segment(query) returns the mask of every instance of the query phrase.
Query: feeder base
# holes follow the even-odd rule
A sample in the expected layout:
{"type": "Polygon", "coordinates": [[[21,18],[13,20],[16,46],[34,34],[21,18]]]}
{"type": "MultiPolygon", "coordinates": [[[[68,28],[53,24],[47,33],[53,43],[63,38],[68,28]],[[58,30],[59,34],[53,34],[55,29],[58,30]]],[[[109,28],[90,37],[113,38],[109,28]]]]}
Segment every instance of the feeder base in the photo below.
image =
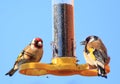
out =
{"type": "MultiPolygon", "coordinates": [[[[97,76],[97,72],[98,73],[96,68],[90,68],[88,64],[76,64],[76,58],[72,57],[61,57],[59,58],[54,58],[53,57],[52,62],[51,64],[47,64],[43,63],[35,62],[23,64],[20,66],[20,68],[19,72],[22,74],[32,76],[38,76],[50,74],[60,76],[66,76],[75,75],[90,76],[97,76]]],[[[110,71],[110,69],[109,65],[106,65],[105,68],[107,73],[111,72],[110,71]]]]}

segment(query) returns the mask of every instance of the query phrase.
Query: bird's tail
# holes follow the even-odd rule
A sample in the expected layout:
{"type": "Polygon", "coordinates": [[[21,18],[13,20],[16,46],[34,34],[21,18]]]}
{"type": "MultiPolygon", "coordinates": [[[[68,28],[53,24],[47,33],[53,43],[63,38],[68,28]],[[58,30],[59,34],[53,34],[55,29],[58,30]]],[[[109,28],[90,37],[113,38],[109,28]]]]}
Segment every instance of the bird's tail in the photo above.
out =
{"type": "Polygon", "coordinates": [[[100,76],[106,78],[107,78],[107,75],[105,69],[98,65],[98,76],[100,76]]]}
{"type": "Polygon", "coordinates": [[[17,69],[12,68],[9,72],[4,75],[7,75],[12,76],[17,70],[17,69]]]}

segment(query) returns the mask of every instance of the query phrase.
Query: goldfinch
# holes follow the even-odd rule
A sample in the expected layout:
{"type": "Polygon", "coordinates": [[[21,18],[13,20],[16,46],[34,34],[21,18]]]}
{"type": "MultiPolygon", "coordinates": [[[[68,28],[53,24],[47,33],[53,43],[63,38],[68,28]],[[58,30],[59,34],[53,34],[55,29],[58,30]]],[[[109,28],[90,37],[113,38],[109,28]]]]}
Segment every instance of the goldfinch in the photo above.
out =
{"type": "Polygon", "coordinates": [[[30,44],[24,48],[24,49],[19,55],[17,58],[17,59],[14,64],[13,68],[7,73],[4,75],[8,75],[11,76],[18,70],[20,65],[25,63],[34,62],[39,62],[41,60],[43,53],[43,42],[41,38],[34,38],[30,44]]]}
{"type": "Polygon", "coordinates": [[[81,45],[85,45],[84,50],[83,54],[84,52],[84,57],[86,61],[86,63],[90,64],[89,65],[97,67],[98,72],[98,76],[101,76],[107,78],[107,74],[105,69],[105,65],[109,64],[110,60],[110,58],[107,53],[107,50],[105,46],[101,40],[98,36],[96,36],[92,35],[94,36],[89,36],[84,40],[86,41],[82,41],[81,44],[81,45]]]}

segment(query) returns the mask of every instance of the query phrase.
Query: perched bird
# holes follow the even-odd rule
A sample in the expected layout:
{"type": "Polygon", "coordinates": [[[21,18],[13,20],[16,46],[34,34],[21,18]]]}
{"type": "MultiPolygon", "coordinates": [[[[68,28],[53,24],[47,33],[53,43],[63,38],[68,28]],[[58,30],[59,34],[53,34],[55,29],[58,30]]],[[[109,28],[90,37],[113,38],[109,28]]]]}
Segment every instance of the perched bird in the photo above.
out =
{"type": "Polygon", "coordinates": [[[94,66],[97,67],[98,72],[98,76],[101,76],[107,78],[107,74],[105,69],[105,65],[109,64],[110,60],[110,58],[107,53],[107,50],[105,46],[101,40],[98,36],[96,36],[92,35],[94,36],[89,36],[84,40],[86,41],[82,41],[81,44],[81,45],[85,45],[84,52],[84,56],[86,61],[90,66],[94,66]]]}
{"type": "Polygon", "coordinates": [[[4,75],[8,75],[11,76],[18,70],[20,65],[25,63],[34,62],[39,62],[41,60],[43,53],[43,42],[41,38],[34,38],[30,44],[26,47],[24,49],[19,55],[17,58],[17,59],[14,64],[13,68],[7,73],[4,75]]]}

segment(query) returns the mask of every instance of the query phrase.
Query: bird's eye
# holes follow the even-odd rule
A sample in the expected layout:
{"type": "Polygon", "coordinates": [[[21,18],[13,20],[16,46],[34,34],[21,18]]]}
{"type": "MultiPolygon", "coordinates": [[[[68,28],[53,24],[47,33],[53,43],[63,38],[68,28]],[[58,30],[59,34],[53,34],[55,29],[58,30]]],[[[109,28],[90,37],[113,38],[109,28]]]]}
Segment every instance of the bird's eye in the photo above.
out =
{"type": "Polygon", "coordinates": [[[89,36],[87,39],[86,37],[86,41],[89,42],[90,38],[89,36]]]}

